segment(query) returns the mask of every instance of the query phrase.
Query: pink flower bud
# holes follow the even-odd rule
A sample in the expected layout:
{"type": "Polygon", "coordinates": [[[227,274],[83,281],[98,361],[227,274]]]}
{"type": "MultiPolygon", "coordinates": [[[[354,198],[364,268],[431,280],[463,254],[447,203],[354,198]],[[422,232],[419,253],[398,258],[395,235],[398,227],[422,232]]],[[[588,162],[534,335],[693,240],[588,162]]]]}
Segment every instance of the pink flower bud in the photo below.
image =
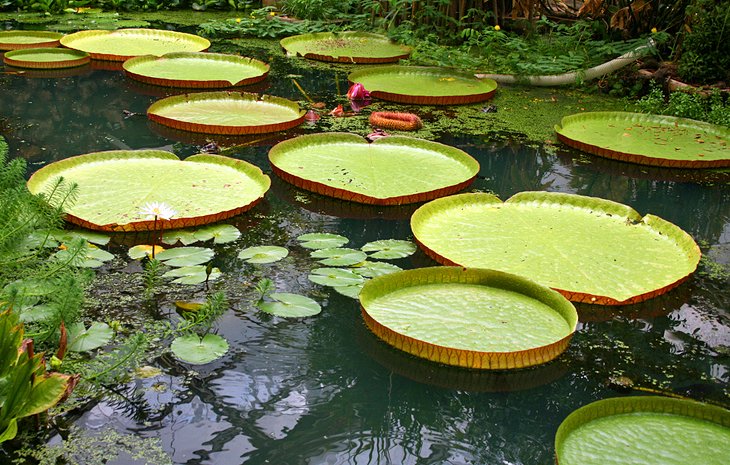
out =
{"type": "Polygon", "coordinates": [[[347,98],[350,100],[365,100],[370,98],[370,94],[361,83],[354,83],[349,89],[347,93],[347,98]]]}

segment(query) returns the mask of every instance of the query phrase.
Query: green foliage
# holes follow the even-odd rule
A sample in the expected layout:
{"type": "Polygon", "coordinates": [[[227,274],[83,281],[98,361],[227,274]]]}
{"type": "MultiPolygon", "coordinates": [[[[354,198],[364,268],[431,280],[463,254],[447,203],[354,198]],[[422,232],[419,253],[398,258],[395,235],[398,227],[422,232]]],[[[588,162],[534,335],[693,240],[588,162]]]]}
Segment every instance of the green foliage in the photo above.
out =
{"type": "Polygon", "coordinates": [[[705,121],[714,124],[730,127],[730,101],[720,93],[713,93],[709,95],[705,95],[695,92],[687,92],[677,91],[666,94],[657,84],[652,84],[649,93],[635,103],[635,107],[639,112],[666,115],[705,121]]]}
{"type": "Polygon", "coordinates": [[[270,15],[273,10],[269,7],[252,11],[250,15],[221,21],[217,20],[205,22],[199,25],[198,33],[210,38],[254,37],[263,38],[278,38],[307,33],[332,31],[341,29],[341,26],[320,21],[309,21],[291,22],[278,20],[270,15]]]}
{"type": "Polygon", "coordinates": [[[690,31],[685,35],[679,62],[678,72],[681,78],[696,83],[713,83],[717,81],[730,82],[730,55],[727,44],[730,40],[730,0],[695,0],[687,10],[687,15],[690,21],[690,31]]]}
{"type": "Polygon", "coordinates": [[[282,5],[282,12],[299,19],[312,20],[328,20],[342,18],[345,14],[349,13],[351,8],[350,1],[346,0],[283,0],[282,5]]]}
{"type": "Polygon", "coordinates": [[[196,310],[183,313],[183,320],[177,326],[176,331],[181,334],[190,333],[195,333],[202,336],[210,332],[213,326],[226,310],[228,307],[228,302],[223,292],[216,292],[208,297],[203,305],[196,310]]]}
{"type": "Polygon", "coordinates": [[[151,258],[144,263],[143,278],[145,297],[149,298],[154,294],[161,281],[162,269],[162,265],[161,261],[155,258],[151,258]]]}

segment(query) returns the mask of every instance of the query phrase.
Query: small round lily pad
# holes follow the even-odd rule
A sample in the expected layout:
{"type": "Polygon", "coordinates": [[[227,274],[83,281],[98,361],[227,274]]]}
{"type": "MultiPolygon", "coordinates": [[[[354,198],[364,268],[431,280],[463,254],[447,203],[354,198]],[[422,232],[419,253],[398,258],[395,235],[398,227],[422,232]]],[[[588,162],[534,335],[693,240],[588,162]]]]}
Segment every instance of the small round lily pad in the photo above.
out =
{"type": "Polygon", "coordinates": [[[193,364],[205,364],[213,361],[223,356],[228,350],[228,342],[221,336],[214,334],[207,334],[202,338],[196,334],[180,336],[173,340],[170,349],[176,357],[185,362],[193,364]]]}
{"type": "Polygon", "coordinates": [[[29,31],[14,30],[10,31],[0,31],[0,51],[5,50],[16,50],[29,48],[52,47],[58,47],[60,44],[60,39],[64,36],[62,33],[47,31],[29,31]]]}
{"type": "Polygon", "coordinates": [[[6,52],[3,57],[3,61],[7,65],[23,68],[42,69],[50,69],[71,68],[81,66],[90,62],[90,57],[88,53],[64,48],[31,48],[29,49],[22,49],[6,52]]]}
{"type": "Polygon", "coordinates": [[[362,262],[366,260],[367,256],[363,251],[346,248],[326,248],[316,250],[310,253],[310,257],[319,259],[319,263],[329,266],[345,266],[354,265],[362,262]]]}
{"type": "Polygon", "coordinates": [[[308,297],[296,294],[288,293],[273,293],[266,296],[273,300],[260,303],[259,307],[262,311],[283,317],[304,317],[316,315],[321,312],[321,306],[315,301],[308,297]]]}
{"type": "Polygon", "coordinates": [[[289,251],[286,248],[278,246],[256,246],[243,249],[237,256],[248,263],[257,264],[267,264],[276,262],[288,256],[289,251]]]}

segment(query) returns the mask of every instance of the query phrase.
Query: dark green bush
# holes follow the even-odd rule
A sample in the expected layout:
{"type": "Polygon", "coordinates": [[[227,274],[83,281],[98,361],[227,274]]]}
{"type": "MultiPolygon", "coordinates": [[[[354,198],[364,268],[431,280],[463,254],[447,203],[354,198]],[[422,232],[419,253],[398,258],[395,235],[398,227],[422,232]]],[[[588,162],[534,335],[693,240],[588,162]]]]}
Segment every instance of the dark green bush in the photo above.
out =
{"type": "Polygon", "coordinates": [[[689,22],[689,31],[685,35],[680,58],[678,72],[682,79],[695,83],[712,83],[718,81],[730,82],[730,27],[730,0],[695,0],[687,10],[687,14],[689,22]]]}

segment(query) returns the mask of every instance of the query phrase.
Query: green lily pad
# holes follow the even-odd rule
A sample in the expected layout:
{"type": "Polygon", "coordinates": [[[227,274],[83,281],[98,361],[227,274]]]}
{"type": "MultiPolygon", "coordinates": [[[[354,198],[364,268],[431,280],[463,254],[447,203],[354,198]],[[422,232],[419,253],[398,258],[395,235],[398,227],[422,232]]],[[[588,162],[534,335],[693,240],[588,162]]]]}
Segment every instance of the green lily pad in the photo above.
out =
{"type": "Polygon", "coordinates": [[[345,286],[350,286],[362,284],[365,280],[363,277],[351,271],[338,268],[316,268],[308,275],[308,279],[313,282],[321,285],[334,287],[345,286]]]}
{"type": "Polygon", "coordinates": [[[53,231],[53,238],[60,242],[71,242],[79,237],[82,238],[88,242],[97,245],[107,245],[112,237],[108,235],[86,230],[69,230],[67,231],[53,231]]]}
{"type": "Polygon", "coordinates": [[[161,56],[168,53],[177,52],[198,52],[207,50],[211,42],[204,38],[191,34],[173,31],[150,29],[131,29],[105,30],[88,30],[76,32],[62,37],[60,41],[63,46],[89,53],[92,59],[98,60],[123,61],[137,56],[148,55],[161,56]]]}
{"type": "Polygon", "coordinates": [[[179,284],[192,285],[204,283],[206,280],[211,281],[218,279],[222,275],[219,269],[214,267],[208,277],[206,274],[206,266],[200,265],[195,265],[193,266],[187,266],[176,268],[167,272],[162,275],[163,278],[176,278],[171,282],[179,284]]]}
{"type": "Polygon", "coordinates": [[[264,264],[276,262],[288,256],[289,251],[286,248],[277,246],[256,246],[243,249],[237,256],[249,263],[256,264],[264,264]]]}
{"type": "Polygon", "coordinates": [[[137,231],[181,228],[217,222],[244,212],[253,207],[270,187],[270,179],[258,168],[244,161],[215,155],[194,155],[181,162],[173,153],[155,150],[99,152],[65,159],[48,165],[35,172],[28,181],[28,189],[35,194],[45,193],[61,176],[69,183],[76,183],[79,187],[77,200],[66,210],[67,220],[87,228],[108,231],[137,231]],[[145,204],[160,202],[170,207],[174,212],[170,219],[155,221],[142,211],[145,204]]]}
{"type": "Polygon", "coordinates": [[[288,54],[303,56],[307,58],[323,61],[351,63],[383,63],[396,62],[402,58],[407,58],[412,51],[411,47],[406,46],[395,43],[385,36],[369,33],[345,31],[347,32],[330,32],[303,34],[285,38],[280,41],[281,46],[286,50],[288,54]]]}
{"type": "Polygon", "coordinates": [[[409,241],[389,239],[370,242],[360,248],[365,252],[374,252],[369,254],[370,258],[381,259],[393,259],[404,258],[409,256],[416,252],[417,246],[413,243],[409,241]]]}
{"type": "Polygon", "coordinates": [[[178,230],[166,231],[162,236],[162,242],[169,245],[174,245],[179,242],[186,246],[202,240],[196,237],[196,230],[180,229],[176,229],[178,230]]]}
{"type": "Polygon", "coordinates": [[[556,462],[562,465],[614,465],[635,464],[660,465],[685,465],[689,464],[720,465],[727,464],[730,440],[730,412],[723,408],[694,401],[651,396],[604,399],[584,406],[570,414],[559,427],[555,439],[556,462]]]}
{"type": "Polygon", "coordinates": [[[42,69],[54,69],[78,67],[90,63],[90,55],[84,52],[62,48],[27,48],[6,52],[3,57],[3,62],[7,65],[21,68],[42,69]]]}
{"type": "Polygon", "coordinates": [[[149,84],[172,87],[195,88],[219,88],[248,85],[261,81],[267,77],[269,70],[269,65],[258,60],[240,56],[215,53],[179,52],[166,54],[160,57],[148,55],[132,58],[124,62],[123,67],[126,75],[133,79],[149,84]]]}
{"type": "Polygon", "coordinates": [[[193,232],[195,238],[200,241],[207,241],[213,238],[214,244],[221,244],[233,242],[239,238],[241,234],[239,230],[234,226],[227,224],[218,224],[214,225],[211,225],[200,228],[193,232]]]}
{"type": "Polygon", "coordinates": [[[352,271],[357,274],[364,277],[371,278],[396,272],[403,270],[399,267],[390,263],[370,261],[365,261],[351,268],[352,271]]]}
{"type": "MultiPolygon", "coordinates": [[[[128,255],[131,259],[135,260],[139,260],[147,256],[151,257],[153,245],[137,245],[132,247],[128,251],[128,255]]],[[[165,249],[160,246],[154,246],[156,255],[165,250],[165,249]]]]}
{"type": "Polygon", "coordinates": [[[358,250],[346,248],[328,248],[324,249],[319,249],[310,253],[311,258],[318,258],[319,263],[329,266],[345,266],[354,265],[362,262],[366,260],[367,256],[364,252],[358,250]]]}
{"type": "Polygon", "coordinates": [[[316,315],[321,312],[321,307],[317,302],[312,299],[302,295],[287,293],[272,293],[267,296],[275,301],[271,302],[263,302],[258,305],[262,311],[283,317],[304,317],[316,315]]]}
{"type": "Polygon", "coordinates": [[[114,331],[106,323],[96,322],[92,323],[88,330],[81,321],[67,326],[68,347],[68,351],[81,352],[89,351],[103,346],[109,343],[114,335],[114,331]]]}
{"type": "Polygon", "coordinates": [[[493,96],[497,88],[497,83],[490,79],[477,79],[473,74],[439,67],[385,66],[358,69],[348,75],[348,81],[361,83],[370,93],[374,97],[401,103],[434,105],[463,104],[479,102],[487,100],[493,96]]]}
{"type": "Polygon", "coordinates": [[[31,48],[50,47],[58,47],[63,34],[57,32],[43,31],[22,31],[14,30],[12,31],[0,31],[0,50],[15,50],[31,48]]]}
{"type": "Polygon", "coordinates": [[[227,341],[221,336],[209,333],[202,337],[194,334],[176,337],[172,342],[170,348],[174,355],[179,359],[185,362],[193,364],[205,364],[213,361],[223,356],[228,350],[229,346],[227,341]]]}
{"type": "Polygon", "coordinates": [[[310,249],[317,249],[334,248],[339,247],[350,241],[345,237],[340,235],[327,233],[309,233],[296,237],[302,247],[310,249]]]}
{"type": "MultiPolygon", "coordinates": [[[[101,249],[94,247],[87,247],[84,259],[76,264],[77,266],[87,268],[96,268],[101,267],[104,263],[113,259],[114,255],[101,249]]],[[[61,250],[54,255],[55,259],[62,261],[67,261],[71,259],[71,253],[67,250],[61,250]]]]}
{"type": "Polygon", "coordinates": [[[333,288],[336,292],[340,294],[357,300],[362,289],[364,285],[364,283],[360,284],[347,286],[334,286],[333,288]]]}
{"type": "Polygon", "coordinates": [[[161,261],[166,265],[174,267],[187,267],[209,262],[214,257],[214,252],[212,249],[200,247],[180,247],[163,250],[162,252],[156,254],[156,258],[161,261]]]}
{"type": "Polygon", "coordinates": [[[673,224],[653,215],[641,216],[628,206],[606,200],[570,194],[542,192],[522,192],[503,202],[491,194],[464,194],[436,200],[421,206],[411,218],[411,227],[417,241],[427,254],[443,264],[495,269],[521,275],[557,290],[573,301],[613,305],[621,305],[639,302],[661,294],[677,286],[694,272],[700,260],[700,249],[689,235],[673,224]]]}
{"type": "Polygon", "coordinates": [[[21,310],[20,315],[20,321],[24,323],[35,322],[40,322],[45,321],[49,319],[57,314],[58,310],[51,307],[47,305],[37,305],[28,307],[21,310]]]}
{"type": "Polygon", "coordinates": [[[262,97],[252,93],[226,92],[202,92],[168,97],[157,101],[148,108],[147,115],[151,120],[168,127],[199,133],[231,135],[257,134],[281,131],[295,127],[302,123],[306,112],[295,102],[283,98],[266,95],[262,97]]]}
{"type": "Polygon", "coordinates": [[[288,182],[298,187],[325,195],[361,203],[381,205],[396,205],[419,202],[458,192],[470,184],[479,172],[479,163],[466,153],[456,148],[434,142],[402,136],[392,136],[369,143],[359,135],[344,133],[326,133],[301,136],[281,142],[269,150],[269,158],[274,172],[288,182]]]}
{"type": "Polygon", "coordinates": [[[559,139],[566,144],[599,156],[640,164],[677,168],[713,168],[730,166],[730,128],[688,119],[665,116],[620,112],[589,112],[564,117],[559,125],[555,127],[559,139]]]}
{"type": "Polygon", "coordinates": [[[377,336],[395,347],[420,357],[446,364],[481,369],[511,369],[535,365],[552,360],[565,350],[577,325],[578,317],[574,306],[558,293],[519,276],[492,270],[455,267],[432,267],[398,272],[378,277],[366,282],[359,296],[366,324],[377,336]]]}

